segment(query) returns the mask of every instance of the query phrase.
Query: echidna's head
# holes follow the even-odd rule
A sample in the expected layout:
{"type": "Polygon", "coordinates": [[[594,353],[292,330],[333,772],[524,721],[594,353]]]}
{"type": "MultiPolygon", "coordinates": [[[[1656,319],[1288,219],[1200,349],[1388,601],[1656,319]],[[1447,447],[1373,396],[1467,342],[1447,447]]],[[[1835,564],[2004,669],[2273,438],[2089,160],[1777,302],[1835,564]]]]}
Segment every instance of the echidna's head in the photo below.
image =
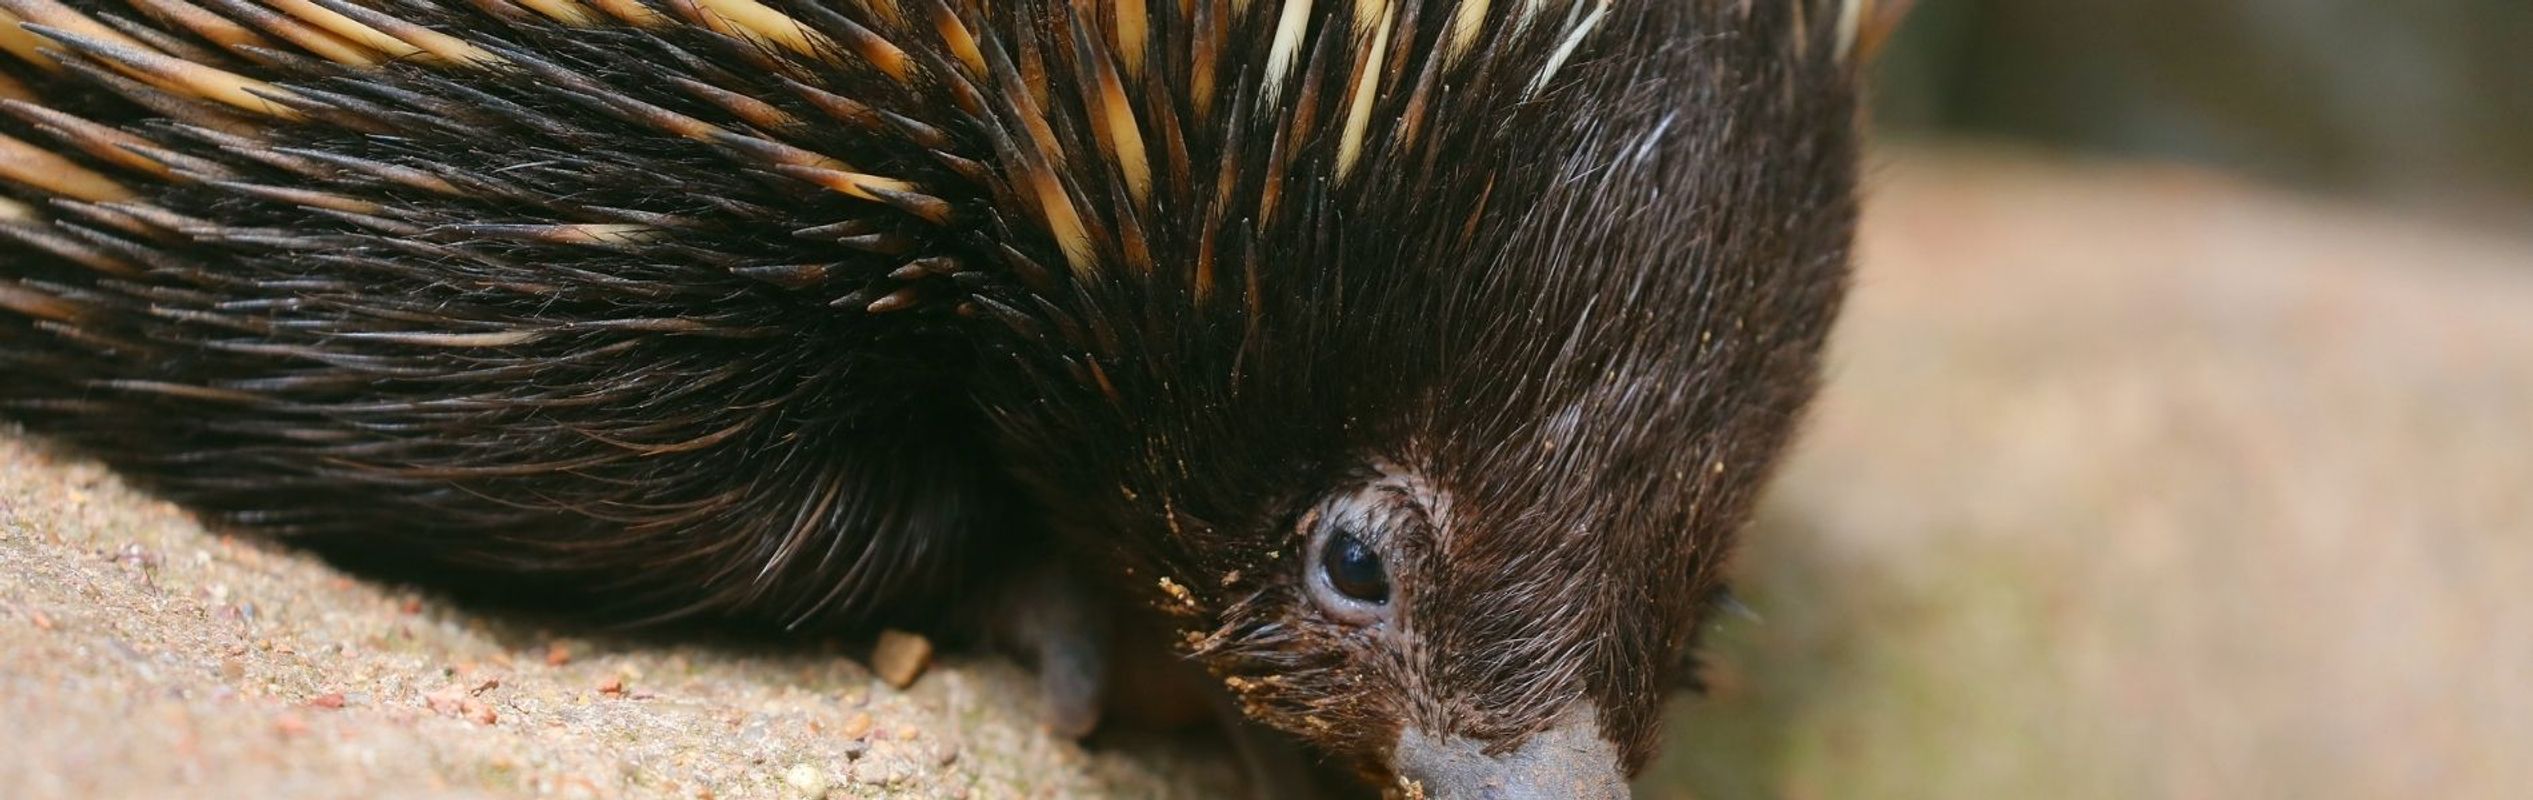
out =
{"type": "MultiPolygon", "coordinates": [[[[1094,345],[1067,364],[1072,399],[1011,409],[1025,475],[1082,541],[1116,550],[1195,656],[1254,717],[1296,734],[1380,780],[1446,797],[1614,796],[1654,752],[1665,698],[1687,675],[1686,656],[1729,543],[1811,390],[1817,352],[1841,291],[1852,218],[1851,96],[1831,31],[1804,28],[1792,3],[1581,3],[1436,79],[1409,75],[1375,103],[1361,134],[1347,132],[1346,47],[1381,52],[1374,39],[1330,37],[1312,58],[1338,60],[1299,115],[1324,120],[1324,136],[1277,136],[1268,118],[1233,157],[1242,170],[1284,170],[1264,207],[1206,237],[1154,246],[1156,264],[1205,263],[1221,276],[1210,288],[1151,280],[1084,291],[1094,345]]],[[[1227,194],[1253,195],[1262,182],[1243,171],[1227,194]]]]}

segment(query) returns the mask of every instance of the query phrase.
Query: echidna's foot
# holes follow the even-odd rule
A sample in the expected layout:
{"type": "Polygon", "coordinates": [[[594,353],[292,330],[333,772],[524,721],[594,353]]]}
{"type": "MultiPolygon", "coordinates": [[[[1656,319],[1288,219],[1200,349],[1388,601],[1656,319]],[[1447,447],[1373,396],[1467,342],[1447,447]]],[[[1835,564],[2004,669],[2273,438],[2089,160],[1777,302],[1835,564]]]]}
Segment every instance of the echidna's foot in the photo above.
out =
{"type": "MultiPolygon", "coordinates": [[[[1252,800],[1307,800],[1332,796],[1321,784],[1311,760],[1298,742],[1247,717],[1228,693],[1216,691],[1210,693],[1216,704],[1217,716],[1248,780],[1252,800]]],[[[1359,794],[1339,791],[1333,797],[1352,798],[1359,794]]]]}
{"type": "Polygon", "coordinates": [[[1100,722],[1104,683],[1109,673],[1107,648],[1111,640],[1108,619],[1078,580],[1060,567],[1039,570],[1017,584],[1008,595],[1000,626],[1006,642],[1022,657],[1035,662],[1048,729],[1057,734],[1077,739],[1089,734],[1100,722]]]}

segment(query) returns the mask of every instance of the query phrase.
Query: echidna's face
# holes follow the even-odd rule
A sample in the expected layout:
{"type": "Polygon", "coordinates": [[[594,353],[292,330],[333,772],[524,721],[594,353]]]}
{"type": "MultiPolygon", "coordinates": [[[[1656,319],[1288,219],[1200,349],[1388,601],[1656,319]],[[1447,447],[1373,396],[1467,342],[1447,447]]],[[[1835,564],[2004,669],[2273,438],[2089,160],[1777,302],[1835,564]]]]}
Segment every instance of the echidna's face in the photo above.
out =
{"type": "MultiPolygon", "coordinates": [[[[1305,728],[1336,715],[1359,736],[1348,748],[1386,755],[1374,769],[1440,797],[1605,797],[1623,794],[1623,777],[1639,764],[1653,734],[1643,708],[1663,695],[1656,686],[1607,686],[1612,677],[1666,674],[1680,608],[1640,593],[1643,575],[1611,575],[1618,536],[1597,536],[1546,515],[1492,520],[1503,511],[1437,482],[1420,468],[1377,457],[1344,476],[1297,517],[1292,535],[1301,546],[1293,600],[1278,617],[1333,665],[1324,675],[1287,677],[1329,709],[1298,719],[1305,728]]],[[[1278,691],[1234,684],[1254,696],[1278,691]]]]}
{"type": "Polygon", "coordinates": [[[1345,132],[1273,147],[1288,120],[1330,118],[1281,106],[1226,155],[1227,198],[1266,197],[1214,235],[1151,236],[1152,280],[1083,287],[1085,345],[1037,359],[1042,377],[1001,403],[1016,467],[1061,528],[1124,557],[1134,583],[1178,626],[1181,649],[1204,665],[1250,716],[1294,734],[1384,783],[1421,786],[1432,797],[1611,797],[1647,761],[1728,544],[1810,392],[1817,353],[1841,290],[1852,215],[1850,97],[1828,33],[1803,29],[1798,4],[1584,4],[1545,34],[1483,52],[1493,62],[1436,84],[1430,109],[1408,81],[1392,100],[1415,113],[1365,115],[1371,138],[1356,159],[1345,132]]]}
{"type": "Polygon", "coordinates": [[[1730,530],[1740,520],[1782,426],[1753,420],[1707,417],[1637,399],[1679,376],[1646,370],[1642,381],[1622,379],[1567,388],[1550,409],[1499,416],[1470,409],[1508,410],[1521,401],[1483,380],[1445,382],[1427,391],[1464,400],[1420,403],[1412,410],[1373,404],[1363,437],[1246,518],[1272,546],[1263,576],[1213,576],[1224,605],[1184,609],[1194,622],[1189,644],[1252,714],[1355,761],[1379,781],[1413,781],[1436,797],[1615,797],[1655,750],[1664,700],[1687,676],[1686,658],[1730,530]]]}
{"type": "Polygon", "coordinates": [[[1435,797],[1614,797],[1655,752],[1665,701],[1686,676],[1688,651],[1728,546],[1811,388],[1815,356],[1838,298],[1851,213],[1842,115],[1824,121],[1820,140],[1792,134],[1779,110],[1701,116],[1632,98],[1610,101],[1631,113],[1531,123],[1526,140],[1412,195],[1362,196],[1404,212],[1358,209],[1316,220],[1324,234],[1288,244],[1293,261],[1342,264],[1341,277],[1262,300],[1254,333],[1227,324],[1242,346],[1219,361],[1166,351],[1111,374],[1125,408],[1127,466],[1065,497],[1120,496],[1129,510],[1098,525],[1149,531],[1151,573],[1139,574],[1182,625],[1184,644],[1256,718],[1296,734],[1385,782],[1413,782],[1435,797]]]}

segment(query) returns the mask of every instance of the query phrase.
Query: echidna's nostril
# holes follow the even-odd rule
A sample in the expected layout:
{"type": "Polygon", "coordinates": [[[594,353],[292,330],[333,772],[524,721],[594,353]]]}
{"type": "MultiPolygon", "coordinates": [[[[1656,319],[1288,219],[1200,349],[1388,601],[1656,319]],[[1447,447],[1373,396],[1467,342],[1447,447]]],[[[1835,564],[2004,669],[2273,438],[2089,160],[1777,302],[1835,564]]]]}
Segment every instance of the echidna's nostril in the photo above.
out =
{"type": "Polygon", "coordinates": [[[1430,735],[1414,728],[1403,733],[1393,751],[1392,765],[1397,774],[1431,800],[1620,800],[1630,795],[1613,746],[1600,737],[1596,717],[1589,708],[1568,713],[1557,725],[1532,736],[1514,750],[1499,756],[1487,756],[1484,743],[1462,737],[1430,735]]]}

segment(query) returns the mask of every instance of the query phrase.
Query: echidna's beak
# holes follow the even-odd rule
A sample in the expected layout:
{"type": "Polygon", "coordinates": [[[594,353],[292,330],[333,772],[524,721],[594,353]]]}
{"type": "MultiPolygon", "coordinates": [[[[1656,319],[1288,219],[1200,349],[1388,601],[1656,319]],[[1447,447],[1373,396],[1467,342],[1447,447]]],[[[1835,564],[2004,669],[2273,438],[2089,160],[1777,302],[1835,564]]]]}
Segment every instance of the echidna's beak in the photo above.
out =
{"type": "Polygon", "coordinates": [[[1441,800],[1621,800],[1630,794],[1614,747],[1601,737],[1596,715],[1587,705],[1563,715],[1558,724],[1529,738],[1513,751],[1497,756],[1486,755],[1482,742],[1460,737],[1437,738],[1412,728],[1401,735],[1393,754],[1393,767],[1409,788],[1406,795],[1441,800]]]}

